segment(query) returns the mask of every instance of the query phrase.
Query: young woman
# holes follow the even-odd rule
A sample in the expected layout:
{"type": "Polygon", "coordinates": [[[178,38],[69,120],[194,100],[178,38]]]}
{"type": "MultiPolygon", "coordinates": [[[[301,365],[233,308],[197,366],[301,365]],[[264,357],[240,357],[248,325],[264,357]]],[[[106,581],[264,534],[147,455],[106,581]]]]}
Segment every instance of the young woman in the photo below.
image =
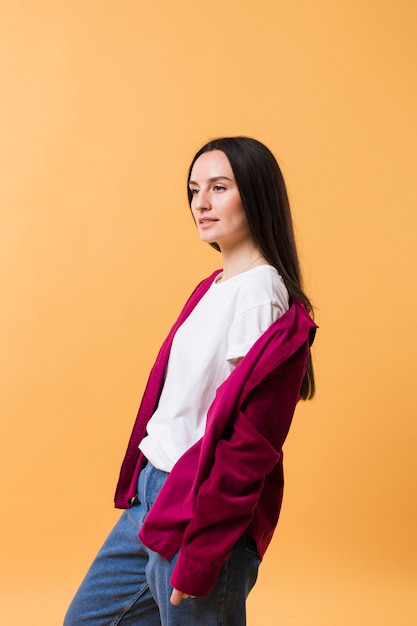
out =
{"type": "Polygon", "coordinates": [[[310,349],[315,330],[309,301],[303,292],[289,205],[283,177],[272,153],[260,142],[243,136],[212,140],[197,152],[190,166],[188,181],[189,203],[200,238],[221,252],[223,269],[203,280],[195,289],[162,346],[148,381],[120,473],[115,500],[116,507],[126,509],[90,568],[66,615],[65,626],[97,625],[188,626],[244,626],[246,620],[245,601],[257,578],[258,566],[274,532],[280,510],[283,488],[282,449],[298,399],[310,399],[315,391],[310,349]]]}

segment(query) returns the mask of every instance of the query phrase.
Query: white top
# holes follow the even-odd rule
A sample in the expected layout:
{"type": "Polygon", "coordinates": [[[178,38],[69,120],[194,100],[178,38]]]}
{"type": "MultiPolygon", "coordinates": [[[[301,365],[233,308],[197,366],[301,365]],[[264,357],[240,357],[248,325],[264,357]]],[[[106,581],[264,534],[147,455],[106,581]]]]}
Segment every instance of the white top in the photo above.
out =
{"type": "Polygon", "coordinates": [[[218,283],[214,282],[175,334],[170,353],[164,385],[157,408],[147,425],[147,435],[138,446],[149,461],[158,469],[169,472],[180,457],[204,434],[207,411],[214,398],[216,390],[225,380],[239,361],[267,328],[289,308],[288,293],[283,281],[276,269],[269,265],[262,265],[218,283]]]}

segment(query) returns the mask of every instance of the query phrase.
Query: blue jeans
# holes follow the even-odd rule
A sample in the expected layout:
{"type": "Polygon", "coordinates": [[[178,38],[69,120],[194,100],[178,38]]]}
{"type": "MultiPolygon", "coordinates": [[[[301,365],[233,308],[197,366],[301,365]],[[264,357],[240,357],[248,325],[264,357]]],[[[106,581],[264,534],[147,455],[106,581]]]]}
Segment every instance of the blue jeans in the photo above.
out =
{"type": "Polygon", "coordinates": [[[246,534],[237,542],[229,559],[223,564],[215,589],[207,597],[183,599],[178,606],[173,606],[169,601],[172,590],[169,580],[178,555],[168,562],[140,542],[138,535],[141,526],[168,475],[148,463],[140,474],[138,486],[138,503],[123,513],[98,554],[67,611],[63,626],[134,626],[246,626],[246,598],[256,581],[259,561],[253,541],[246,534]]]}

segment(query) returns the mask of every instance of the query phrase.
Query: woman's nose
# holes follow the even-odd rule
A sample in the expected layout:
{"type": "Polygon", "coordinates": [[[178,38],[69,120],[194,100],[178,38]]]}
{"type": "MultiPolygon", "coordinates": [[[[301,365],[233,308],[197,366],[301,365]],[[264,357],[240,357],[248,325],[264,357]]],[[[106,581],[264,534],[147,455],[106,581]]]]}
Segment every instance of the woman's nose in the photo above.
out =
{"type": "Polygon", "coordinates": [[[209,210],[211,207],[207,194],[203,192],[200,190],[198,194],[194,196],[193,201],[193,206],[195,209],[200,211],[209,210]]]}

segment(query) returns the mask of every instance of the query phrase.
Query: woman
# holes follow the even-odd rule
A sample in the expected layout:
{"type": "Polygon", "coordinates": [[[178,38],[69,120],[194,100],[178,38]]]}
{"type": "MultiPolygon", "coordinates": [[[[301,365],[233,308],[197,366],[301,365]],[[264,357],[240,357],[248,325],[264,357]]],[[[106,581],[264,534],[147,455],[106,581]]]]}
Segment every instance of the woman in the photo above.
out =
{"type": "Polygon", "coordinates": [[[123,624],[175,626],[243,626],[246,622],[245,600],[256,580],[259,563],[271,539],[279,514],[283,491],[282,448],[298,399],[310,399],[315,392],[310,350],[316,327],[308,314],[312,308],[303,291],[289,205],[283,178],[274,156],[262,143],[244,136],[212,140],[197,152],[188,171],[188,192],[190,207],[201,239],[221,251],[223,268],[200,283],[192,294],[160,350],[146,388],[121,469],[115,500],[116,507],[126,509],[96,558],[67,613],[64,626],[123,624]]]}

